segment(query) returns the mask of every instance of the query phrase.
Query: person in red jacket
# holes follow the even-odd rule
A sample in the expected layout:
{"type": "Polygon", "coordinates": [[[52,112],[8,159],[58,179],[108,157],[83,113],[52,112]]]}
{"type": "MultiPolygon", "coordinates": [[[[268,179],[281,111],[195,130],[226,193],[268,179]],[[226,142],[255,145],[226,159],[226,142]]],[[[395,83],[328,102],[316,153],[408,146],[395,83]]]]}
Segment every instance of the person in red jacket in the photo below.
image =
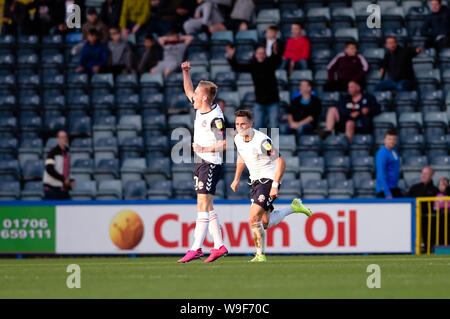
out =
{"type": "Polygon", "coordinates": [[[369,70],[369,64],[362,54],[358,53],[357,44],[351,41],[346,43],[344,51],[336,55],[327,67],[328,77],[328,81],[324,87],[325,91],[346,91],[349,81],[355,81],[362,84],[365,82],[365,77],[369,70]]]}
{"type": "Polygon", "coordinates": [[[283,56],[283,63],[282,65],[283,69],[287,69],[288,73],[291,74],[294,69],[307,69],[308,67],[307,61],[310,55],[310,43],[307,37],[303,33],[303,26],[299,23],[293,23],[291,26],[291,33],[292,37],[287,40],[283,56]]]}

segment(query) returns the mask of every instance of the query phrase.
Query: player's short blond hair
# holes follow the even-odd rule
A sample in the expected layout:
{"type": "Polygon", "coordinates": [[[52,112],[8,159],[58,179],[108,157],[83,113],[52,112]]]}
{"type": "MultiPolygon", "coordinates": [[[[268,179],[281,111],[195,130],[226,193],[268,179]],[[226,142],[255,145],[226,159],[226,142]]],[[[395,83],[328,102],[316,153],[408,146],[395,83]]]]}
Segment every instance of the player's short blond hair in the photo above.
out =
{"type": "Polygon", "coordinates": [[[210,81],[205,81],[203,80],[198,83],[198,86],[204,88],[208,96],[209,101],[212,102],[215,98],[217,93],[218,87],[217,85],[210,81]]]}

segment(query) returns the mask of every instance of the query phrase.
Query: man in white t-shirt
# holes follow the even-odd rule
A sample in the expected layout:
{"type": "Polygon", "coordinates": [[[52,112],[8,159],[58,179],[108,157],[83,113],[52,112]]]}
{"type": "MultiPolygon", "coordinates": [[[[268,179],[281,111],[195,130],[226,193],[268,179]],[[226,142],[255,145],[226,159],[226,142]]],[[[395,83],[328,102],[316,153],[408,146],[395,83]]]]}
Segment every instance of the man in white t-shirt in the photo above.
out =
{"type": "Polygon", "coordinates": [[[186,95],[196,111],[196,115],[194,125],[194,140],[193,147],[196,158],[194,172],[195,189],[197,193],[197,217],[193,244],[184,257],[177,262],[181,263],[188,262],[195,259],[199,259],[203,256],[202,245],[208,230],[214,239],[214,247],[205,262],[211,262],[228,253],[223,241],[218,217],[213,208],[213,201],[217,183],[220,178],[223,160],[222,152],[226,147],[226,142],[224,130],[224,116],[221,109],[217,104],[213,104],[217,91],[217,86],[213,83],[209,81],[200,81],[194,92],[190,71],[191,68],[189,62],[185,62],[181,65],[183,74],[184,88],[186,95]]]}
{"type": "Polygon", "coordinates": [[[257,253],[250,262],[266,262],[266,256],[264,255],[265,245],[265,230],[276,225],[280,222],[287,216],[293,213],[304,213],[309,217],[312,215],[311,210],[303,206],[302,202],[299,198],[295,198],[289,207],[278,210],[274,210],[273,203],[278,196],[278,190],[285,170],[286,164],[284,159],[272,145],[271,139],[265,134],[257,130],[253,129],[252,112],[245,110],[240,110],[235,113],[235,123],[238,134],[235,136],[234,140],[238,153],[235,176],[234,180],[231,185],[232,190],[236,191],[238,187],[240,178],[245,166],[247,166],[250,174],[251,186],[251,204],[249,220],[257,253]]]}

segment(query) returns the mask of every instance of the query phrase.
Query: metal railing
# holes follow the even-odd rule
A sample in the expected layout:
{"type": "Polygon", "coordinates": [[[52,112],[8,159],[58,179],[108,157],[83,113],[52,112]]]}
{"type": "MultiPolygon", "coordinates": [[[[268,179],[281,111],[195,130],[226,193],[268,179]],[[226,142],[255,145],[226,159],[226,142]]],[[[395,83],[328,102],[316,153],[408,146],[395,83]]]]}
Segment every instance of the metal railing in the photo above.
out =
{"type": "Polygon", "coordinates": [[[416,199],[416,254],[419,255],[424,252],[428,255],[430,255],[432,251],[432,246],[444,245],[447,246],[449,241],[449,234],[448,213],[450,201],[450,196],[446,197],[420,197],[416,199]],[[441,224],[443,224],[443,238],[440,238],[442,234],[441,224]],[[444,203],[444,207],[440,208],[442,200],[444,203]],[[424,243],[424,250],[422,253],[422,243],[424,243]],[[426,229],[422,229],[424,225],[426,229]],[[433,230],[434,232],[434,236],[432,236],[433,230]]]}

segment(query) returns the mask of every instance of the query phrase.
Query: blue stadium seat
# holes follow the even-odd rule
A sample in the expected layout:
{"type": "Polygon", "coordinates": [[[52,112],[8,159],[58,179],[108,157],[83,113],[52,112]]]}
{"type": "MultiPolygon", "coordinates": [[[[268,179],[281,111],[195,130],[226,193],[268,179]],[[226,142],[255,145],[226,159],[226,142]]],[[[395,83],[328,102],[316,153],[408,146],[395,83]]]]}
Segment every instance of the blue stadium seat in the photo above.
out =
{"type": "Polygon", "coordinates": [[[121,88],[125,87],[126,88],[136,88],[138,85],[138,79],[136,74],[119,74],[116,79],[116,81],[115,86],[121,88]]]}
{"type": "Polygon", "coordinates": [[[0,111],[11,111],[15,110],[17,105],[17,101],[15,96],[10,94],[5,94],[7,95],[0,95],[0,111]]]}
{"type": "Polygon", "coordinates": [[[85,73],[74,73],[68,75],[68,79],[67,84],[69,88],[86,88],[89,84],[89,78],[87,74],[85,73]]]}
{"type": "Polygon", "coordinates": [[[19,72],[18,77],[18,82],[19,88],[36,88],[40,87],[41,83],[40,78],[38,74],[32,74],[19,72]]]}
{"type": "Polygon", "coordinates": [[[192,131],[193,127],[193,123],[190,115],[181,115],[175,114],[177,115],[172,115],[170,116],[168,121],[169,129],[172,130],[180,127],[184,127],[192,131]]]}
{"type": "Polygon", "coordinates": [[[298,146],[297,150],[299,151],[299,156],[302,156],[302,154],[306,154],[304,155],[307,156],[311,154],[315,154],[318,155],[322,148],[322,142],[321,138],[317,135],[302,135],[298,141],[298,146]]]}
{"type": "Polygon", "coordinates": [[[316,180],[312,179],[307,181],[303,184],[303,198],[308,199],[322,199],[328,197],[328,184],[327,180],[316,180]]]}
{"type": "Polygon", "coordinates": [[[148,108],[152,109],[153,108],[158,109],[162,109],[163,108],[164,96],[162,93],[146,93],[143,89],[140,94],[141,108],[144,108],[142,109],[148,108]]]}
{"type": "Polygon", "coordinates": [[[411,185],[413,181],[420,177],[422,169],[429,164],[426,156],[406,156],[408,157],[403,156],[402,159],[401,172],[402,170],[403,178],[407,185],[411,185]]]}
{"type": "Polygon", "coordinates": [[[348,148],[348,141],[345,135],[341,134],[337,135],[330,135],[324,140],[323,145],[324,154],[327,155],[327,154],[332,155],[344,155],[348,148]]]}
{"type": "Polygon", "coordinates": [[[366,172],[373,173],[375,170],[375,162],[374,157],[370,156],[365,156],[367,157],[356,157],[352,158],[351,163],[353,173],[354,172],[366,172]]]}
{"type": "Polygon", "coordinates": [[[331,10],[331,16],[333,28],[347,28],[351,27],[354,23],[356,19],[356,16],[353,8],[341,7],[336,7],[331,10]]]}
{"type": "Polygon", "coordinates": [[[0,132],[8,132],[14,135],[18,128],[17,118],[15,117],[0,117],[0,132]]]}
{"type": "Polygon", "coordinates": [[[300,162],[298,157],[290,156],[284,156],[283,154],[284,161],[285,159],[286,165],[285,173],[283,176],[284,179],[296,179],[298,175],[300,162]]]}
{"type": "Polygon", "coordinates": [[[146,180],[149,185],[152,185],[152,182],[158,180],[165,180],[171,178],[171,162],[170,158],[162,158],[164,157],[156,158],[151,156],[147,158],[147,168],[144,174],[146,180]]]}
{"type": "Polygon", "coordinates": [[[66,117],[62,116],[50,116],[44,118],[44,129],[50,134],[56,133],[57,131],[66,129],[66,117]]]}
{"type": "Polygon", "coordinates": [[[301,157],[300,160],[300,165],[299,169],[300,175],[300,179],[304,183],[309,180],[321,180],[322,175],[325,171],[325,166],[323,157],[301,157]]]}
{"type": "Polygon", "coordinates": [[[144,131],[147,130],[158,130],[165,131],[167,128],[167,123],[166,116],[163,114],[159,114],[155,115],[148,115],[143,117],[143,127],[144,131]]]}
{"type": "MultiPolygon", "coordinates": [[[[173,195],[173,190],[172,181],[168,180],[154,180],[156,181],[148,182],[150,188],[147,193],[147,198],[150,199],[170,199],[173,195]]],[[[218,195],[216,192],[216,196],[218,195]]]]}
{"type": "Polygon", "coordinates": [[[234,42],[233,32],[231,31],[217,31],[213,33],[211,37],[211,44],[223,44],[221,45],[228,44],[233,44],[234,42]]]}
{"type": "Polygon", "coordinates": [[[88,116],[81,116],[83,117],[78,117],[70,118],[69,127],[69,135],[72,137],[90,136],[92,135],[91,124],[91,118],[88,116]]]}
{"type": "Polygon", "coordinates": [[[94,163],[92,159],[90,158],[85,158],[83,159],[77,159],[73,164],[70,169],[71,176],[75,179],[76,182],[81,181],[86,181],[86,180],[90,181],[94,171],[94,163]]]}
{"type": "Polygon", "coordinates": [[[290,156],[294,154],[297,148],[296,139],[295,135],[279,135],[279,141],[280,145],[278,146],[279,150],[282,155],[288,155],[290,156]]]}
{"type": "MultiPolygon", "coordinates": [[[[14,74],[9,71],[4,70],[0,70],[0,88],[13,88],[17,85],[16,82],[16,78],[14,74]]],[[[0,56],[0,67],[1,65],[1,54],[0,56]]]]}
{"type": "Polygon", "coordinates": [[[109,137],[102,137],[95,140],[95,142],[94,149],[96,154],[103,153],[101,152],[111,154],[112,158],[116,156],[118,152],[118,147],[117,138],[112,136],[109,137]]]}
{"type": "Polygon", "coordinates": [[[129,180],[141,180],[146,169],[146,162],[145,158],[125,158],[122,164],[121,171],[121,178],[123,182],[125,182],[129,180]]]}
{"type": "Polygon", "coordinates": [[[301,181],[297,179],[283,179],[282,187],[280,187],[279,192],[279,198],[282,199],[290,199],[301,196],[302,188],[301,181]]]}
{"type": "Polygon", "coordinates": [[[315,28],[308,31],[308,38],[311,42],[311,47],[313,50],[324,49],[330,49],[333,37],[332,32],[329,28],[321,28],[317,29],[315,28]]]}
{"type": "Polygon", "coordinates": [[[308,9],[306,14],[307,24],[308,31],[313,29],[316,28],[326,28],[328,24],[331,20],[331,16],[329,8],[325,7],[314,7],[316,8],[312,8],[308,9]]]}
{"type": "Polygon", "coordinates": [[[22,191],[21,192],[21,200],[42,200],[44,197],[44,191],[43,182],[41,181],[32,181],[24,183],[24,187],[22,191]]]}
{"type": "Polygon", "coordinates": [[[236,44],[247,44],[256,45],[258,42],[258,35],[257,30],[242,30],[237,32],[235,37],[234,39],[236,44]]]}
{"type": "Polygon", "coordinates": [[[98,191],[96,193],[96,200],[118,200],[122,199],[122,182],[119,180],[104,180],[100,182],[99,183],[98,191]]]}
{"type": "Polygon", "coordinates": [[[14,138],[0,138],[0,158],[9,158],[7,157],[15,158],[17,154],[18,148],[18,140],[14,138]]]}
{"type": "Polygon", "coordinates": [[[241,180],[238,185],[238,189],[234,192],[230,189],[227,188],[227,198],[232,200],[239,199],[248,199],[250,194],[250,188],[247,182],[242,180],[241,180]]]}
{"type": "Polygon", "coordinates": [[[57,51],[53,50],[48,50],[48,49],[42,52],[41,53],[41,66],[45,68],[52,67],[59,67],[63,66],[64,62],[64,57],[62,54],[57,51]]]}
{"type": "Polygon", "coordinates": [[[94,88],[103,88],[110,89],[114,87],[114,81],[113,74],[111,73],[97,73],[92,76],[91,82],[91,86],[94,88]]]}
{"type": "Polygon", "coordinates": [[[137,180],[139,181],[130,181],[122,182],[124,191],[124,199],[127,200],[142,200],[146,199],[147,195],[147,189],[146,182],[142,180],[137,180]]]}
{"type": "Polygon", "coordinates": [[[331,199],[344,199],[353,197],[354,193],[354,188],[353,181],[351,180],[335,180],[330,183],[329,181],[329,189],[328,191],[330,200],[331,199]]]}
{"type": "Polygon", "coordinates": [[[42,154],[43,150],[43,143],[41,139],[37,138],[35,139],[23,139],[20,146],[19,151],[19,153],[33,153],[38,155],[39,156],[42,154]]]}
{"type": "Polygon", "coordinates": [[[93,108],[98,109],[112,109],[116,106],[115,103],[115,97],[113,94],[109,94],[107,90],[100,89],[102,90],[98,91],[92,91],[91,94],[91,103],[93,108]]]}
{"type": "Polygon", "coordinates": [[[105,180],[109,180],[118,179],[119,177],[119,163],[118,159],[112,158],[110,159],[103,159],[99,161],[94,170],[94,177],[97,182],[100,182],[105,180]]]}
{"type": "Polygon", "coordinates": [[[20,183],[15,181],[6,181],[2,180],[1,182],[0,180],[0,200],[18,200],[20,197],[20,183]]]}
{"type": "Polygon", "coordinates": [[[422,153],[424,146],[424,137],[423,135],[415,134],[417,135],[412,135],[400,136],[400,150],[403,157],[412,156],[420,156],[422,153]]]}
{"type": "Polygon", "coordinates": [[[93,148],[92,138],[74,138],[71,143],[71,144],[70,148],[71,152],[82,153],[87,153],[90,158],[93,148]]]}
{"type": "Polygon", "coordinates": [[[24,165],[21,169],[22,173],[22,179],[25,181],[42,180],[43,175],[44,171],[44,161],[42,160],[29,160],[24,163],[24,165]]]}
{"type": "Polygon", "coordinates": [[[163,156],[167,153],[169,152],[169,138],[166,136],[152,136],[154,135],[148,136],[146,134],[145,141],[145,151],[147,152],[151,152],[155,157],[158,156],[163,156]]]}
{"type": "Polygon", "coordinates": [[[364,179],[360,179],[356,183],[354,179],[354,183],[356,192],[356,197],[359,198],[374,198],[376,197],[375,186],[375,180],[370,179],[366,178],[362,178],[364,179]]]}
{"type": "Polygon", "coordinates": [[[192,105],[187,98],[184,93],[181,93],[177,95],[170,95],[166,96],[167,111],[169,114],[184,113],[189,112],[189,111],[192,107],[192,105]]]}
{"type": "Polygon", "coordinates": [[[96,195],[96,181],[76,181],[74,187],[74,188],[71,192],[71,199],[74,200],[94,200],[96,195]]]}
{"type": "Polygon", "coordinates": [[[172,179],[174,183],[174,187],[179,181],[187,180],[191,180],[191,185],[193,189],[193,177],[194,163],[193,161],[189,163],[172,163],[172,179]]]}
{"type": "Polygon", "coordinates": [[[152,88],[156,90],[160,90],[164,85],[164,81],[161,73],[155,74],[145,73],[141,75],[140,82],[142,88],[152,88]]]}
{"type": "Polygon", "coordinates": [[[39,63],[39,58],[37,54],[33,51],[27,50],[22,50],[17,52],[17,65],[22,68],[26,68],[37,67],[39,63]]]}
{"type": "Polygon", "coordinates": [[[119,141],[120,158],[123,160],[126,158],[136,158],[141,156],[144,150],[143,139],[144,138],[136,136],[132,136],[130,137],[126,137],[119,141]]]}

